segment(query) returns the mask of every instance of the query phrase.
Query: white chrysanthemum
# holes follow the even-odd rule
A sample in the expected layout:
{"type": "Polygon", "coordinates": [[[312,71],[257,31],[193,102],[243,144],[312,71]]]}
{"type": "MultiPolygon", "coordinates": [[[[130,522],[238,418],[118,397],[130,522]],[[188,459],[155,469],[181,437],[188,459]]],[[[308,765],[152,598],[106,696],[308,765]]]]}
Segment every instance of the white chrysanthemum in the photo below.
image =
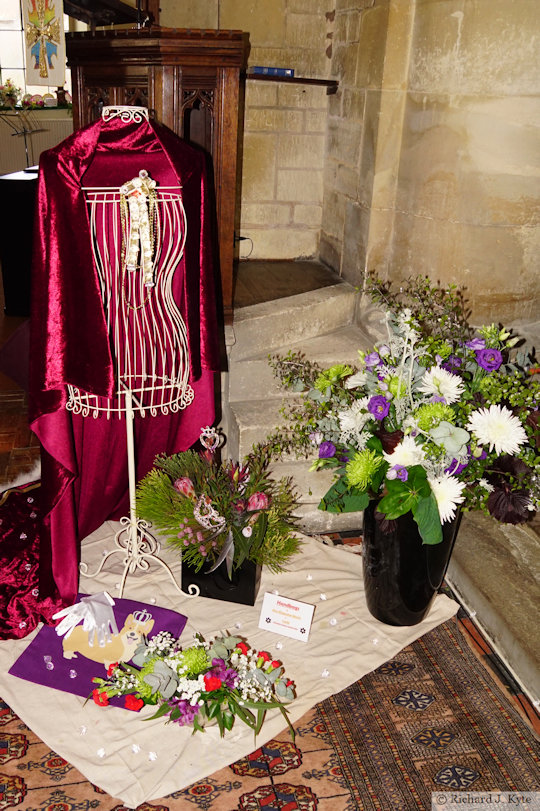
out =
{"type": "Polygon", "coordinates": [[[527,441],[527,435],[519,419],[513,415],[511,411],[504,406],[492,405],[488,408],[480,409],[472,413],[466,426],[476,437],[479,445],[488,445],[491,452],[494,448],[498,454],[508,454],[512,455],[518,452],[520,446],[527,441]]]}
{"type": "Polygon", "coordinates": [[[385,460],[392,466],[399,465],[405,467],[423,463],[425,456],[424,452],[421,446],[417,445],[413,437],[409,436],[405,436],[391,454],[383,453],[385,460]]]}
{"type": "Polygon", "coordinates": [[[462,492],[465,487],[465,483],[459,481],[454,477],[448,474],[444,474],[434,478],[427,478],[436,499],[441,523],[451,521],[455,516],[458,504],[462,503],[464,499],[462,492]]]}
{"type": "Polygon", "coordinates": [[[361,431],[366,422],[373,417],[367,410],[368,398],[363,398],[354,402],[348,409],[338,412],[339,427],[342,432],[354,432],[361,431]]]}
{"type": "Polygon", "coordinates": [[[435,366],[425,372],[421,380],[420,391],[426,394],[442,397],[447,404],[451,404],[459,400],[460,396],[464,390],[464,385],[462,380],[456,375],[439,366],[435,366]]]}

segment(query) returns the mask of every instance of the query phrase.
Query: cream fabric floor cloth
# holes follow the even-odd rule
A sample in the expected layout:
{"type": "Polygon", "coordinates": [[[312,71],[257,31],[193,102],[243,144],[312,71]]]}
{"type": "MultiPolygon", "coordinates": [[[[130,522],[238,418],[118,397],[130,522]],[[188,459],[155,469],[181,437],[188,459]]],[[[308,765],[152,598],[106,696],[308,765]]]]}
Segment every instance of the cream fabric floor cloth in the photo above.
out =
{"type": "MultiPolygon", "coordinates": [[[[252,607],[202,598],[185,598],[175,590],[164,569],[154,564],[150,573],[129,575],[123,596],[173,609],[189,617],[182,638],[187,646],[195,631],[207,638],[222,631],[245,636],[252,648],[265,649],[284,663],[287,676],[295,681],[298,697],[289,707],[291,720],[297,720],[316,703],[340,691],[397,654],[404,647],[456,613],[459,605],[444,595],[438,595],[427,619],[420,625],[402,628],[389,627],[373,619],[365,606],[361,557],[302,535],[303,546],[286,573],[275,575],[264,569],[257,603],[252,607]],[[304,643],[258,628],[263,594],[276,590],[283,596],[316,605],[308,643],[304,643]]],[[[255,743],[252,732],[239,721],[223,740],[217,728],[193,735],[191,729],[157,720],[143,723],[141,715],[115,707],[101,708],[74,696],[13,677],[6,673],[34,636],[22,640],[0,642],[0,694],[21,718],[52,749],[79,769],[86,778],[131,808],[179,790],[246,755],[286,728],[280,711],[269,712],[255,743]]],[[[113,548],[112,539],[119,525],[109,521],[83,542],[83,560],[94,570],[105,553],[113,548]]],[[[106,590],[115,597],[122,570],[120,554],[110,557],[108,571],[95,580],[81,577],[80,591],[94,593],[106,590]]],[[[180,565],[172,552],[165,548],[161,552],[180,581],[180,565]]],[[[143,713],[150,717],[152,708],[144,708],[143,713]]]]}

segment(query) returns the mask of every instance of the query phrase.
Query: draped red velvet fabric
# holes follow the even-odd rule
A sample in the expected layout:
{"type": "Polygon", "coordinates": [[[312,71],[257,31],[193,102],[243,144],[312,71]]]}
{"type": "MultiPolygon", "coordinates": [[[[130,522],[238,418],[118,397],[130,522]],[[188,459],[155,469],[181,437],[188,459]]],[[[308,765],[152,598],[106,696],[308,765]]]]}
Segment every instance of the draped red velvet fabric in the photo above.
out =
{"type": "Polygon", "coordinates": [[[167,129],[153,122],[125,123],[118,118],[105,123],[102,119],[76,132],[57,147],[41,154],[32,285],[30,380],[29,402],[31,426],[42,444],[41,508],[43,513],[39,554],[40,597],[67,605],[75,600],[78,590],[78,566],[81,540],[106,520],[128,513],[128,477],[124,419],[83,417],[66,411],[66,383],[90,393],[110,397],[115,387],[113,363],[91,243],[90,228],[82,185],[119,187],[145,167],[158,182],[181,187],[188,228],[184,255],[175,272],[174,296],[186,324],[194,402],[176,415],[135,417],[137,479],[147,474],[157,453],[171,453],[187,449],[198,439],[200,428],[215,421],[215,372],[219,371],[219,331],[216,304],[212,196],[203,153],[189,146],[167,129]]]}

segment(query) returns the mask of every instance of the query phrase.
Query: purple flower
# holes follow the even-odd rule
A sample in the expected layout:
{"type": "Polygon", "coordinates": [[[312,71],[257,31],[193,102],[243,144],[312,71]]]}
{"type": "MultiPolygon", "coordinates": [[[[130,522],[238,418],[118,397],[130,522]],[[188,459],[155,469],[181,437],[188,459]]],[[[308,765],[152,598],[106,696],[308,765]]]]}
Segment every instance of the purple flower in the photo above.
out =
{"type": "Polygon", "coordinates": [[[389,401],[383,395],[376,395],[371,397],[368,403],[368,410],[377,420],[383,420],[387,415],[389,411],[390,405],[389,401]]]}
{"type": "Polygon", "coordinates": [[[448,371],[452,372],[455,370],[460,368],[462,364],[462,359],[459,357],[454,355],[450,355],[444,363],[442,363],[442,368],[448,371]]]}
{"type": "Polygon", "coordinates": [[[175,709],[178,709],[181,714],[179,717],[172,720],[180,725],[192,725],[194,718],[199,714],[199,705],[192,706],[187,699],[173,699],[168,702],[170,709],[167,715],[175,709]]]}
{"type": "Polygon", "coordinates": [[[323,441],[319,447],[319,458],[323,459],[326,458],[330,458],[334,456],[336,452],[336,447],[332,442],[328,441],[323,441]]]}
{"type": "Polygon", "coordinates": [[[371,368],[382,364],[381,358],[377,352],[374,351],[365,356],[364,361],[366,367],[371,368]]]}
{"type": "Polygon", "coordinates": [[[475,338],[470,341],[466,342],[465,345],[468,348],[476,351],[485,348],[485,340],[481,338],[475,338]]]}
{"type": "Polygon", "coordinates": [[[484,349],[476,350],[476,358],[479,365],[487,371],[496,371],[502,365],[502,355],[499,350],[492,348],[488,348],[484,349]]]}
{"type": "Polygon", "coordinates": [[[226,668],[224,660],[220,658],[214,658],[212,661],[212,667],[211,671],[213,675],[220,679],[223,684],[231,689],[235,687],[239,678],[238,672],[232,668],[226,668]]]}
{"type": "Polygon", "coordinates": [[[407,468],[398,464],[389,469],[387,473],[387,478],[391,480],[395,479],[399,479],[404,482],[408,480],[408,473],[407,468]]]}
{"type": "Polygon", "coordinates": [[[458,476],[467,466],[468,463],[459,463],[457,459],[454,458],[444,472],[454,476],[458,476]]]}

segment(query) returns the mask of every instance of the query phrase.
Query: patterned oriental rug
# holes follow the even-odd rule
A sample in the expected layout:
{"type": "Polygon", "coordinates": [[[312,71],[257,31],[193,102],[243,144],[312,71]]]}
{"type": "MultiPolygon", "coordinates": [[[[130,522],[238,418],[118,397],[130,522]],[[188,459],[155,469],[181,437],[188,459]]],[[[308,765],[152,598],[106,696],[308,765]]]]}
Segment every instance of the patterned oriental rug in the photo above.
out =
{"type": "MultiPolygon", "coordinates": [[[[185,789],[137,807],[137,811],[383,811],[430,810],[432,794],[481,791],[540,791],[540,751],[536,732],[540,731],[539,718],[511,680],[500,682],[485,665],[493,667],[494,657],[467,619],[458,615],[409,645],[394,658],[338,694],[319,703],[295,723],[296,743],[284,732],[240,760],[185,789]]],[[[84,779],[76,769],[39,740],[5,703],[0,701],[0,811],[11,808],[27,811],[75,811],[93,809],[100,811],[128,811],[127,807],[84,779]]]]}
{"type": "MultiPolygon", "coordinates": [[[[338,694],[322,693],[295,716],[296,742],[277,728],[251,752],[249,746],[217,771],[199,769],[196,782],[181,781],[182,789],[139,804],[136,811],[279,811],[351,811],[355,809],[384,811],[430,809],[432,793],[497,790],[540,791],[538,737],[540,726],[534,709],[529,704],[526,724],[512,694],[520,692],[513,682],[496,682],[484,665],[494,659],[466,616],[445,619],[400,646],[385,638],[388,627],[379,625],[377,647],[389,651],[358,681],[351,684],[349,675],[338,694]]],[[[17,681],[16,690],[4,694],[9,702],[0,702],[0,809],[19,808],[23,811],[75,811],[81,809],[125,811],[132,808],[97,787],[62,756],[30,730],[24,720],[35,689],[23,693],[25,683],[17,681]]],[[[303,581],[307,595],[317,592],[317,565],[322,565],[328,587],[331,574],[340,570],[346,593],[350,593],[349,574],[356,572],[352,582],[356,588],[360,561],[357,555],[320,546],[310,539],[300,565],[301,580],[291,572],[294,594],[303,581]],[[313,573],[306,578],[304,565],[313,573]]],[[[354,636],[344,638],[345,663],[358,673],[352,652],[368,632],[367,619],[351,625],[354,636]]],[[[327,609],[334,613],[330,591],[318,609],[319,622],[313,627],[313,639],[329,640],[327,609]]],[[[189,749],[197,751],[217,769],[210,732],[190,739],[189,749]]],[[[23,568],[30,588],[33,582],[30,524],[24,538],[23,568]]],[[[39,488],[20,487],[16,491],[32,515],[37,509],[39,488]]],[[[39,734],[47,739],[61,705],[56,703],[55,718],[49,715],[39,734]]],[[[338,627],[345,633],[348,612],[340,611],[338,627]]],[[[10,523],[4,520],[2,531],[11,539],[10,523]]],[[[349,610],[362,611],[351,596],[349,610]]],[[[248,611],[244,607],[241,619],[245,627],[248,611]]],[[[20,531],[12,544],[21,545],[20,531]]],[[[210,604],[205,602],[203,613],[210,612],[210,604]]],[[[520,695],[521,709],[528,703],[520,695]]],[[[48,690],[47,701],[57,692],[48,690]]]]}

